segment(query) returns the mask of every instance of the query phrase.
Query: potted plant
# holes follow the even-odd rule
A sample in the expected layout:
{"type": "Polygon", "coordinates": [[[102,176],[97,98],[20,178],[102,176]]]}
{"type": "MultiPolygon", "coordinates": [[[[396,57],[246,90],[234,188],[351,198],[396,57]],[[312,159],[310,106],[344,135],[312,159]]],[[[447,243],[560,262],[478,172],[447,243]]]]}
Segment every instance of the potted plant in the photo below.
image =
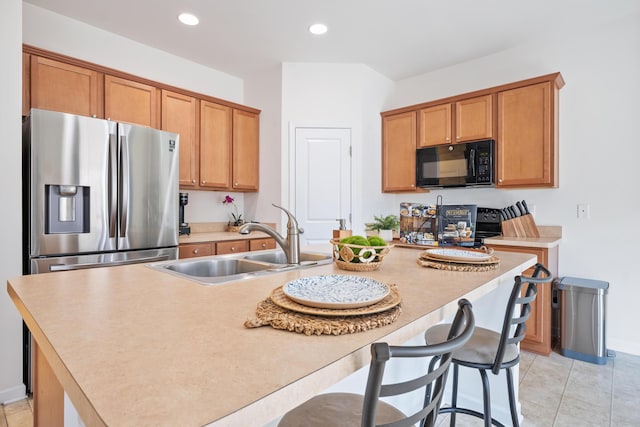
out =
{"type": "Polygon", "coordinates": [[[234,198],[233,198],[228,195],[227,194],[221,204],[229,205],[233,206],[235,212],[230,213],[234,221],[228,221],[228,231],[234,232],[238,231],[239,227],[244,224],[245,221],[242,218],[242,214],[238,212],[237,207],[234,202],[234,198]]]}
{"type": "Polygon", "coordinates": [[[387,241],[393,241],[393,231],[398,229],[399,225],[399,220],[398,216],[389,214],[391,215],[383,216],[384,215],[376,216],[374,214],[374,221],[370,223],[366,223],[367,231],[378,231],[378,235],[382,238],[387,241]]]}

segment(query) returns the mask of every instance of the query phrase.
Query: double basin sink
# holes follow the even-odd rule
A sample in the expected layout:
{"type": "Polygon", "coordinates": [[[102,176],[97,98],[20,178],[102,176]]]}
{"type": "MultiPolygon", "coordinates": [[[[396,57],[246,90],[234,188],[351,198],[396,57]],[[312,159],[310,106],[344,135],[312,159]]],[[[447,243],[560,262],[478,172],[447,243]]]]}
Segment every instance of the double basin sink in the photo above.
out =
{"type": "Polygon", "coordinates": [[[308,252],[300,252],[300,264],[289,264],[283,250],[276,249],[234,254],[222,255],[149,264],[149,268],[194,280],[202,284],[212,285],[290,270],[310,267],[318,265],[332,263],[332,256],[327,254],[308,252]]]}

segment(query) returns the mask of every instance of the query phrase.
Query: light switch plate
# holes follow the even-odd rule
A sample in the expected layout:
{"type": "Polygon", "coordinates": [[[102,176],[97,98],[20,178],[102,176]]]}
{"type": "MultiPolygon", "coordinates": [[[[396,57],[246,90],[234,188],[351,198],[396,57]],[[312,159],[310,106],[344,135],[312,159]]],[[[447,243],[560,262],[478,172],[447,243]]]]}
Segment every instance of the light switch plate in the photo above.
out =
{"type": "Polygon", "coordinates": [[[587,203],[582,203],[577,205],[577,218],[580,219],[589,219],[590,217],[590,205],[587,203]]]}

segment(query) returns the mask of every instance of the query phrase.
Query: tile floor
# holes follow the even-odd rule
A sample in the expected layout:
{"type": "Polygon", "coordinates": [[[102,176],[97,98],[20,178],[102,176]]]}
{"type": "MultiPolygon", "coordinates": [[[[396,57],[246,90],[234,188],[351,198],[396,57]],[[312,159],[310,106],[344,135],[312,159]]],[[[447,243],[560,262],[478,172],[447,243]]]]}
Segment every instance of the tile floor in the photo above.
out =
{"type": "MultiPolygon", "coordinates": [[[[522,427],[559,427],[573,426],[588,427],[640,427],[640,356],[636,356],[620,353],[614,358],[609,359],[606,365],[596,365],[563,357],[554,352],[548,358],[523,351],[520,366],[520,398],[524,419],[522,427]]],[[[0,427],[33,427],[32,402],[29,398],[13,403],[0,406],[0,427]]],[[[456,426],[483,426],[482,421],[473,417],[458,415],[456,426]]],[[[439,427],[448,425],[448,417],[444,416],[439,419],[439,427]]]]}

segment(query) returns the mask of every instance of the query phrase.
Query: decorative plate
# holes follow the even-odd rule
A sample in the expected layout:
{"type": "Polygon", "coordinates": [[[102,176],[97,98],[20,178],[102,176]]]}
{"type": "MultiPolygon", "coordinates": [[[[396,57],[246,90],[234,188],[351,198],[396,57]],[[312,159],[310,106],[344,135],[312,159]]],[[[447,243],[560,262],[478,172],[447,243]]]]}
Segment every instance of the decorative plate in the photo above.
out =
{"type": "Polygon", "coordinates": [[[484,261],[490,259],[491,255],[487,253],[466,250],[445,248],[428,249],[426,252],[430,257],[445,260],[456,261],[484,261]]]}
{"type": "Polygon", "coordinates": [[[282,288],[284,294],[292,300],[304,305],[321,308],[334,308],[339,309],[363,307],[374,304],[387,296],[391,290],[387,285],[372,279],[364,277],[347,275],[323,275],[300,278],[287,283],[282,288]]]}
{"type": "Polygon", "coordinates": [[[383,312],[395,307],[401,303],[401,298],[397,290],[394,285],[390,285],[390,293],[383,299],[373,304],[364,307],[352,308],[323,308],[307,306],[296,302],[289,298],[284,294],[281,286],[273,290],[270,296],[272,302],[282,308],[295,312],[318,316],[331,317],[337,317],[360,316],[383,312]]]}

